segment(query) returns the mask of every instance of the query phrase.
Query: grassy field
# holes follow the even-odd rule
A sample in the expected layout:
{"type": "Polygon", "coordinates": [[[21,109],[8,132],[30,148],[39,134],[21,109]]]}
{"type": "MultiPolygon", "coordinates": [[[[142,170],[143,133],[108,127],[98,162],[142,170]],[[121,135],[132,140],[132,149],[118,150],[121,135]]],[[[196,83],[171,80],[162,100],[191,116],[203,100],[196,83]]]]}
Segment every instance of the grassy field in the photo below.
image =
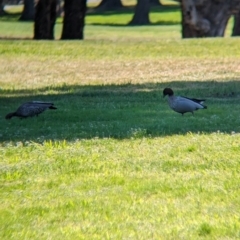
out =
{"type": "MultiPolygon", "coordinates": [[[[16,16],[11,19],[0,18],[0,36],[8,38],[0,40],[0,211],[0,239],[150,239],[240,239],[240,197],[239,193],[240,153],[240,102],[240,61],[239,38],[230,38],[231,22],[228,28],[228,37],[222,38],[181,40],[180,35],[181,28],[179,24],[154,24],[150,26],[134,27],[123,26],[124,22],[115,22],[116,15],[97,25],[96,15],[90,14],[87,18],[84,41],[32,41],[32,23],[24,23],[16,22],[16,16]],[[196,112],[194,116],[187,114],[183,116],[172,111],[162,96],[162,90],[167,86],[173,88],[177,94],[205,98],[208,109],[196,112]],[[22,103],[31,100],[53,101],[58,109],[54,111],[47,111],[38,117],[21,120],[14,118],[8,121],[4,118],[6,114],[14,110],[22,103]]],[[[61,23],[59,19],[55,34],[60,37],[61,23]]],[[[174,12],[172,13],[177,20],[179,13],[174,12]]]]}

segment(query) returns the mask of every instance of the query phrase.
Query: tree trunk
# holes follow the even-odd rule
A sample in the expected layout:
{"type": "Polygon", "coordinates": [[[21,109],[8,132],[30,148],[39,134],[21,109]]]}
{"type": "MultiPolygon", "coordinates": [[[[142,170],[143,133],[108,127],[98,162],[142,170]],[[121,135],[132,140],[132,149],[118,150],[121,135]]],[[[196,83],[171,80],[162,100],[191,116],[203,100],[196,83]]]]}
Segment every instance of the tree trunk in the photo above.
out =
{"type": "Polygon", "coordinates": [[[121,0],[102,0],[98,6],[96,8],[100,10],[102,10],[109,11],[118,9],[123,7],[121,0]]]}
{"type": "Polygon", "coordinates": [[[146,25],[150,23],[149,16],[149,10],[150,0],[138,0],[137,4],[135,8],[135,12],[132,20],[131,20],[129,24],[132,25],[146,25]]]}
{"type": "Polygon", "coordinates": [[[34,20],[35,10],[34,4],[34,0],[24,0],[24,6],[22,14],[19,20],[22,21],[30,21],[34,20]]]}
{"type": "Polygon", "coordinates": [[[50,39],[50,40],[54,39],[54,26],[56,21],[57,13],[57,0],[39,0],[36,7],[35,21],[34,30],[34,39],[50,39]]]}
{"type": "Polygon", "coordinates": [[[153,6],[160,6],[161,4],[160,0],[150,0],[150,5],[153,6]]]}
{"type": "Polygon", "coordinates": [[[3,0],[0,0],[0,16],[1,16],[5,14],[4,9],[4,7],[3,0]]]}
{"type": "Polygon", "coordinates": [[[235,12],[239,10],[240,6],[240,0],[230,0],[226,1],[218,0],[181,0],[182,16],[182,38],[207,37],[220,37],[224,36],[225,29],[229,19],[231,15],[235,12]]]}
{"type": "Polygon", "coordinates": [[[63,28],[62,35],[61,39],[83,39],[83,33],[85,24],[86,4],[86,0],[65,0],[64,9],[64,15],[63,28]]]}
{"type": "Polygon", "coordinates": [[[233,29],[232,36],[240,36],[240,12],[234,15],[234,24],[233,29]]]}

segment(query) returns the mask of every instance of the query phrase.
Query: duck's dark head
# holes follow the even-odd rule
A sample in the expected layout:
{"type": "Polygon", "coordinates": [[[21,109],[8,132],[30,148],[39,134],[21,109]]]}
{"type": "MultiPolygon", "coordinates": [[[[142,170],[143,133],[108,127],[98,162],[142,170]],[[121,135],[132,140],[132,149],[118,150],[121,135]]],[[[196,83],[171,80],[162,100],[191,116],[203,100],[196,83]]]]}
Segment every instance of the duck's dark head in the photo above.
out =
{"type": "Polygon", "coordinates": [[[165,88],[163,91],[163,97],[167,96],[165,95],[171,96],[175,95],[174,94],[173,90],[170,88],[165,88]]]}

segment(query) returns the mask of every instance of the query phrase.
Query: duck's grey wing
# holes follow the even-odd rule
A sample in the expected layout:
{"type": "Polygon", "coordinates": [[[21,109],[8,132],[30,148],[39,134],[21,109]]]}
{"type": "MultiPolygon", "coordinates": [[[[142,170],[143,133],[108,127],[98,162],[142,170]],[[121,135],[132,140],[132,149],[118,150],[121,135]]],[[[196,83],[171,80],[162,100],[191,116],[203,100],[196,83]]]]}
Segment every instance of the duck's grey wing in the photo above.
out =
{"type": "Polygon", "coordinates": [[[51,105],[54,105],[54,103],[50,102],[34,101],[30,102],[27,103],[36,104],[51,105]]]}
{"type": "Polygon", "coordinates": [[[46,110],[49,106],[49,105],[47,106],[42,104],[38,104],[31,102],[29,102],[24,104],[16,111],[21,111],[22,115],[30,117],[37,115],[41,113],[46,110]]]}
{"type": "Polygon", "coordinates": [[[206,101],[206,99],[202,99],[190,98],[183,96],[181,96],[181,97],[192,101],[197,103],[202,104],[206,101]]]}
{"type": "Polygon", "coordinates": [[[22,105],[17,109],[17,113],[22,115],[24,117],[30,117],[41,114],[43,112],[47,109],[50,108],[54,108],[52,103],[34,102],[28,102],[22,105]]]}
{"type": "Polygon", "coordinates": [[[205,106],[197,102],[193,101],[190,99],[183,97],[178,97],[176,100],[176,102],[175,107],[178,112],[192,112],[196,110],[206,108],[205,106]]]}
{"type": "Polygon", "coordinates": [[[37,101],[33,101],[28,103],[31,104],[37,107],[39,107],[47,109],[47,108],[52,109],[57,109],[54,105],[54,103],[50,102],[45,102],[37,101]]]}

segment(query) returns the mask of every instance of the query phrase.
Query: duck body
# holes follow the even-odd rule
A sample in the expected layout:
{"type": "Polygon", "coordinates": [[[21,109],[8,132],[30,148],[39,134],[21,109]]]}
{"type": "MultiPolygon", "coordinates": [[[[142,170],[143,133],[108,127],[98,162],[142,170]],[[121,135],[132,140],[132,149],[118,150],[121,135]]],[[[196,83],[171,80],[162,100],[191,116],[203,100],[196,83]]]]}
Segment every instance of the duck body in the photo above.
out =
{"type": "Polygon", "coordinates": [[[13,117],[25,118],[30,117],[37,116],[43,112],[47,109],[57,109],[54,105],[53,103],[37,101],[33,101],[31,102],[27,102],[23,104],[14,112],[12,112],[6,115],[5,117],[6,119],[10,119],[13,117]]]}
{"type": "Polygon", "coordinates": [[[195,111],[199,109],[205,109],[208,107],[204,105],[203,104],[205,100],[206,99],[201,99],[191,98],[180,96],[174,96],[174,92],[170,88],[166,88],[163,90],[163,94],[164,98],[167,94],[168,96],[168,103],[170,107],[170,108],[176,112],[180,113],[183,115],[184,113],[191,112],[193,115],[194,111],[195,111]]]}

